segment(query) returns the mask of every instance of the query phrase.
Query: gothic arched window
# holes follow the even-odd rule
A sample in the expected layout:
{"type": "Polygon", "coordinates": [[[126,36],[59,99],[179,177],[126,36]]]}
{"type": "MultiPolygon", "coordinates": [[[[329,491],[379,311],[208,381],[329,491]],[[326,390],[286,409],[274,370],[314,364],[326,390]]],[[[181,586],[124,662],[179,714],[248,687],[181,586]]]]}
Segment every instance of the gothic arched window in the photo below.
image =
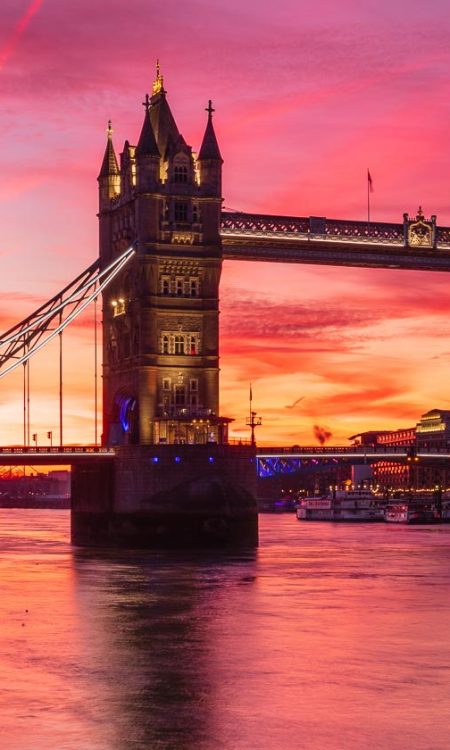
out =
{"type": "Polygon", "coordinates": [[[165,335],[164,335],[162,339],[162,353],[165,354],[169,354],[169,336],[165,335]]]}

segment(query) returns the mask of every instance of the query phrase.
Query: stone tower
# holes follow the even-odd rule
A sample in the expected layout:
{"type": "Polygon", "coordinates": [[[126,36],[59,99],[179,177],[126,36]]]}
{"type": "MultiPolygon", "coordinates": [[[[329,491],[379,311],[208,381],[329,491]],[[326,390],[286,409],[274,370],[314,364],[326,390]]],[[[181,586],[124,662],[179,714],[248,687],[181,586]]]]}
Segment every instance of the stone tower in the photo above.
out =
{"type": "Polygon", "coordinates": [[[99,176],[100,261],[102,269],[132,244],[137,252],[103,294],[103,442],[108,445],[180,443],[193,444],[226,442],[229,419],[219,417],[218,292],[222,261],[220,233],[222,160],[213,126],[211,101],[207,109],[207,125],[197,157],[179,131],[167,101],[162,78],[158,65],[151,98],[146,95],[142,129],[136,146],[126,141],[118,163],[112,141],[112,130],[109,122],[106,149],[99,176]]]}

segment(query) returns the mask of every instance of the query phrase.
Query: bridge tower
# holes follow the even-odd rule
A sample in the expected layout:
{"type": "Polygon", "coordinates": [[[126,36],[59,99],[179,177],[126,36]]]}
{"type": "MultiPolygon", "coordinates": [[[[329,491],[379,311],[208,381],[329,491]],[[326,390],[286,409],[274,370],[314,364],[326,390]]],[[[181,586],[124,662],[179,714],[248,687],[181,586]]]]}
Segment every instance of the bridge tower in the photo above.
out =
{"type": "Polygon", "coordinates": [[[213,109],[209,101],[205,133],[197,156],[181,134],[170,109],[158,63],[151,97],[145,96],[143,125],[136,146],[126,142],[117,161],[109,122],[106,148],[98,179],[99,188],[100,260],[103,268],[132,244],[137,253],[105,292],[103,298],[103,443],[107,445],[183,444],[226,443],[229,419],[219,417],[219,285],[222,262],[220,231],[222,159],[213,126],[213,109]]]}
{"type": "Polygon", "coordinates": [[[99,197],[100,265],[103,269],[132,245],[136,252],[103,292],[103,444],[114,448],[114,460],[104,469],[77,466],[72,475],[72,539],[76,544],[168,548],[193,547],[254,546],[258,541],[255,447],[228,444],[228,418],[219,416],[219,285],[222,262],[220,227],[222,160],[213,125],[213,109],[209,101],[206,128],[198,155],[194,154],[179,131],[171,111],[158,64],[151,97],[145,96],[143,125],[135,146],[126,140],[118,161],[113,145],[112,128],[108,125],[106,149],[98,178],[99,197]]]}

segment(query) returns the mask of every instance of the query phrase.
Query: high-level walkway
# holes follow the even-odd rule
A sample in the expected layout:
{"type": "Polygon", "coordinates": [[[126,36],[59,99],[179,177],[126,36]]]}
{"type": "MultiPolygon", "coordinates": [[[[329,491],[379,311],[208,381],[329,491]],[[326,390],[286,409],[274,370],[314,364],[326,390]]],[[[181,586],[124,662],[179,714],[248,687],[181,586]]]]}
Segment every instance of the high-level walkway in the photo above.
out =
{"type": "MultiPolygon", "coordinates": [[[[403,223],[367,222],[328,219],[324,217],[294,217],[223,211],[221,221],[221,234],[224,258],[230,260],[264,261],[397,269],[450,271],[450,227],[434,227],[435,234],[429,246],[429,236],[417,234],[413,240],[418,244],[411,244],[410,228],[412,223],[405,215],[403,223]]],[[[418,217],[419,230],[426,226],[418,217]]]]}

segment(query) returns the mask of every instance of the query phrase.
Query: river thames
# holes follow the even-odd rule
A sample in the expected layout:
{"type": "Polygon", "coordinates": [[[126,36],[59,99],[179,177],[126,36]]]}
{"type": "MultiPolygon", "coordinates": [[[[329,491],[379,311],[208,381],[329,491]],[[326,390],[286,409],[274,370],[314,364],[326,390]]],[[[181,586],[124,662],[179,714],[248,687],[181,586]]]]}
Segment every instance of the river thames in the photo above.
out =
{"type": "Polygon", "coordinates": [[[226,557],[76,550],[69,545],[69,511],[0,510],[1,628],[0,657],[1,750],[319,750],[449,750],[450,741],[450,526],[345,525],[298,522],[292,514],[260,516],[260,548],[254,552],[226,557]]]}

